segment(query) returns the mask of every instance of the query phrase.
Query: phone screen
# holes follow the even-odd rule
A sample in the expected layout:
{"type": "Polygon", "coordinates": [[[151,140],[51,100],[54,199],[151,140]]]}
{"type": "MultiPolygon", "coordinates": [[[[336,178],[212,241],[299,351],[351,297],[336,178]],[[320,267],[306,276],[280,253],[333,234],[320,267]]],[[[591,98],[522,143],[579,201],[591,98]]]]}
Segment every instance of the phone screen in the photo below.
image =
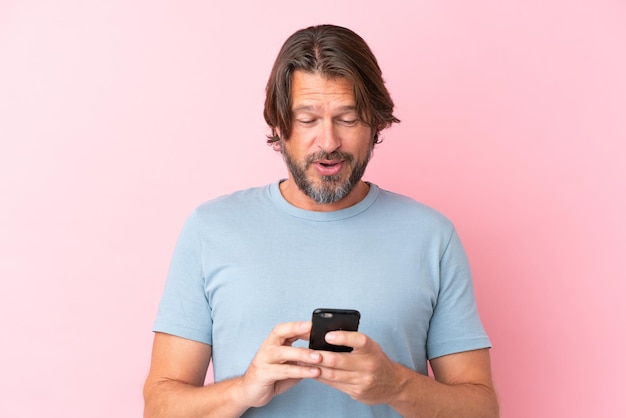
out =
{"type": "Polygon", "coordinates": [[[327,332],[338,330],[353,331],[357,331],[360,319],[360,314],[357,310],[345,309],[320,309],[313,310],[312,319],[312,327],[309,342],[309,348],[319,350],[342,352],[352,352],[352,347],[334,345],[326,342],[324,338],[327,332]]]}

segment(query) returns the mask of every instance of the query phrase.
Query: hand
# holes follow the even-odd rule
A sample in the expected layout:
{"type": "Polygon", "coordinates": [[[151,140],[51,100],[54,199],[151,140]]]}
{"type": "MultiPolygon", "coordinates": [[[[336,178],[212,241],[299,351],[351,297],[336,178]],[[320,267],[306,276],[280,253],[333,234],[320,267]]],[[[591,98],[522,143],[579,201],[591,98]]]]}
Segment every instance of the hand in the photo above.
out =
{"type": "Polygon", "coordinates": [[[305,348],[298,348],[290,346],[298,339],[308,340],[312,322],[291,322],[277,325],[261,345],[245,374],[241,379],[241,399],[248,407],[259,407],[268,403],[275,395],[285,392],[296,384],[303,378],[316,377],[320,375],[320,369],[314,365],[322,360],[321,353],[305,348]]]}
{"type": "Polygon", "coordinates": [[[367,404],[374,404],[389,403],[399,389],[399,383],[401,379],[401,366],[391,361],[385,354],[377,343],[362,333],[345,331],[334,331],[326,334],[326,341],[332,344],[353,347],[353,351],[349,353],[340,353],[321,351],[323,359],[319,365],[322,374],[316,379],[349,395],[354,399],[367,404]]]}

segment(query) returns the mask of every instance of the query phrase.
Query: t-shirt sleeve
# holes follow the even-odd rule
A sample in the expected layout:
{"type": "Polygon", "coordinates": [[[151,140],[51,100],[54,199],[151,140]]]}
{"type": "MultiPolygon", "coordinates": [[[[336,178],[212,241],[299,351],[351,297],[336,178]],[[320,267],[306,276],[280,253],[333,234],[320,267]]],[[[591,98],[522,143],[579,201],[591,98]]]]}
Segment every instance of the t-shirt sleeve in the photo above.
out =
{"type": "Polygon", "coordinates": [[[197,210],[185,222],[173,253],[164,291],[159,307],[156,320],[152,331],[165,333],[208,344],[212,344],[212,326],[211,311],[205,290],[205,279],[203,269],[203,258],[202,227],[197,210]]]}
{"type": "Polygon", "coordinates": [[[462,245],[457,233],[453,230],[451,236],[440,260],[439,290],[437,300],[430,323],[427,341],[427,354],[429,359],[460,352],[483,348],[490,348],[491,344],[480,320],[476,304],[469,263],[462,245]]]}

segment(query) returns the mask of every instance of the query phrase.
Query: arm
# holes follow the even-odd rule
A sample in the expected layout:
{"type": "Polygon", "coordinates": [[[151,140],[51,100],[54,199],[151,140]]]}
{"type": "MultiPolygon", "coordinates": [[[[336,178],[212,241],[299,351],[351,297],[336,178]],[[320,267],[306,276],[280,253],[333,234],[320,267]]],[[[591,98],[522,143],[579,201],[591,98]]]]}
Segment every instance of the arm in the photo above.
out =
{"type": "Polygon", "coordinates": [[[353,346],[355,350],[351,353],[338,353],[322,352],[321,373],[319,380],[348,394],[353,398],[367,404],[388,404],[404,417],[452,417],[457,418],[468,417],[498,417],[498,405],[491,377],[490,360],[488,349],[469,351],[440,357],[432,360],[431,364],[436,380],[431,379],[390,360],[382,351],[378,344],[363,334],[347,332],[335,332],[326,334],[333,344],[353,346]]]}
{"type": "Polygon", "coordinates": [[[472,417],[489,417],[497,418],[499,414],[498,404],[491,376],[490,359],[488,349],[480,349],[443,356],[432,360],[431,364],[436,380],[420,375],[399,365],[401,380],[400,389],[391,406],[405,416],[472,417]]]}
{"type": "Polygon", "coordinates": [[[145,409],[143,417],[167,417],[171,416],[190,417],[240,417],[249,407],[259,407],[268,403],[274,395],[284,392],[299,382],[302,378],[319,376],[319,368],[303,365],[318,363],[322,357],[317,353],[307,349],[290,347],[295,340],[308,337],[310,330],[310,322],[279,324],[262,344],[247,371],[243,376],[204,386],[204,380],[211,357],[212,349],[209,345],[162,333],[155,333],[151,366],[144,388],[145,409]]]}

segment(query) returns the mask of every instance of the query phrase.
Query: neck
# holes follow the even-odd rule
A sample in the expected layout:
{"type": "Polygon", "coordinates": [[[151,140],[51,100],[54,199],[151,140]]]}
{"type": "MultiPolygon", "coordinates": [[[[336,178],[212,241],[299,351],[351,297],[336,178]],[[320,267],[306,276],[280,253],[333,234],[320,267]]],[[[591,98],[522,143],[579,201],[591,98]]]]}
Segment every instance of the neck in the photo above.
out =
{"type": "Polygon", "coordinates": [[[290,178],[280,183],[279,188],[283,197],[292,205],[301,209],[319,212],[326,212],[335,211],[347,208],[356,204],[363,200],[367,195],[369,191],[369,185],[363,181],[359,181],[347,195],[338,201],[327,204],[319,204],[299,189],[293,180],[290,178]]]}

